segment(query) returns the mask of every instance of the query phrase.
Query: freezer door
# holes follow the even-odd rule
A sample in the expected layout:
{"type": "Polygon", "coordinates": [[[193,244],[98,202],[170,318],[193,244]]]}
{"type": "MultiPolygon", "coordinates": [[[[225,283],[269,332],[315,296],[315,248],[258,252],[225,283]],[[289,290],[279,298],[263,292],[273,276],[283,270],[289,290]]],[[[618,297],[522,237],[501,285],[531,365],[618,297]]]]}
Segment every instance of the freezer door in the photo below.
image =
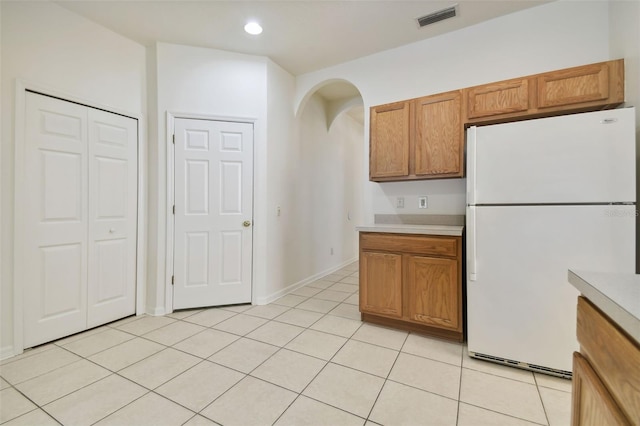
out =
{"type": "Polygon", "coordinates": [[[467,132],[468,204],[525,204],[635,202],[636,198],[635,181],[635,121],[633,108],[626,108],[480,127],[472,127],[467,132]]]}
{"type": "Polygon", "coordinates": [[[576,338],[576,307],[578,292],[567,281],[568,268],[608,272],[635,273],[635,206],[494,206],[473,208],[474,224],[468,224],[467,233],[474,249],[467,245],[468,262],[473,265],[474,280],[470,280],[471,268],[468,268],[467,295],[468,351],[571,372],[573,351],[578,349],[576,338]]]}

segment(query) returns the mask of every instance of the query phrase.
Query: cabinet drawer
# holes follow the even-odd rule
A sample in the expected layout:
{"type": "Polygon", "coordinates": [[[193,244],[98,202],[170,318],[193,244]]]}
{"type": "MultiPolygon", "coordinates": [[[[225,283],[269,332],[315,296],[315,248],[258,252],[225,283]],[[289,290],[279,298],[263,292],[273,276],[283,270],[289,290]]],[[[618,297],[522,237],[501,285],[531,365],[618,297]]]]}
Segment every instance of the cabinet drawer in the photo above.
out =
{"type": "Polygon", "coordinates": [[[581,352],[587,359],[604,383],[615,400],[633,424],[640,424],[640,347],[625,334],[585,298],[578,297],[577,336],[581,346],[581,352]]]}
{"type": "Polygon", "coordinates": [[[394,252],[417,254],[447,257],[456,257],[458,251],[459,237],[445,237],[399,234],[377,233],[368,233],[360,232],[360,247],[364,250],[370,250],[394,252]]]}

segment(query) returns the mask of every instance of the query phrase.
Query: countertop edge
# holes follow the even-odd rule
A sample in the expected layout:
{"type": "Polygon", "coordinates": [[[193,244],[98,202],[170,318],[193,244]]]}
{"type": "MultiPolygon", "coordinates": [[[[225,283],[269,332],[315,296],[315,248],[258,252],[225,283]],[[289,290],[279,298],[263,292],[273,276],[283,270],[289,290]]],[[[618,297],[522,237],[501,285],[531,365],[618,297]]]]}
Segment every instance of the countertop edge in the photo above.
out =
{"type": "Polygon", "coordinates": [[[391,233],[406,234],[436,235],[445,236],[462,236],[464,228],[464,226],[452,225],[417,225],[395,224],[372,224],[370,225],[361,225],[355,227],[356,231],[361,232],[391,233]]]}
{"type": "Polygon", "coordinates": [[[568,280],[574,287],[580,291],[582,295],[588,299],[629,335],[640,344],[640,320],[617,303],[584,278],[580,276],[580,272],[568,270],[568,280]]]}

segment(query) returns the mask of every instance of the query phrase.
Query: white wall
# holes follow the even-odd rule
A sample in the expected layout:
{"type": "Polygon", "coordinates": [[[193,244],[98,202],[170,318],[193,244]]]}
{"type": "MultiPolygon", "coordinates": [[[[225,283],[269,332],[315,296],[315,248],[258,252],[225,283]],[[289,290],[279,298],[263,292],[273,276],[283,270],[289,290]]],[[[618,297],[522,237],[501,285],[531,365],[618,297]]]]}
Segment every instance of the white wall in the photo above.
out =
{"type": "MultiPolygon", "coordinates": [[[[150,126],[158,136],[149,142],[149,248],[149,256],[147,308],[150,313],[163,314],[167,309],[171,309],[170,288],[167,284],[166,263],[167,236],[166,229],[167,205],[167,143],[166,112],[225,117],[255,119],[254,134],[255,147],[254,178],[255,203],[254,228],[254,254],[259,259],[266,259],[266,223],[262,207],[266,191],[266,166],[267,151],[266,126],[267,58],[210,49],[162,43],[158,43],[149,53],[156,55],[155,68],[148,71],[156,77],[157,107],[150,114],[150,126]]],[[[253,271],[257,288],[264,288],[264,271],[260,269],[253,271]]]]}
{"type": "Polygon", "coordinates": [[[267,192],[264,204],[255,207],[264,209],[263,216],[266,220],[267,236],[267,258],[257,259],[255,278],[260,271],[266,275],[264,288],[253,287],[256,291],[256,301],[262,303],[267,302],[293,282],[288,271],[295,268],[294,263],[288,261],[287,248],[290,243],[289,230],[295,230],[291,222],[294,218],[293,211],[295,200],[291,188],[295,186],[298,180],[299,166],[299,145],[295,140],[296,124],[294,120],[291,104],[295,90],[295,81],[292,75],[270,60],[267,63],[267,112],[268,116],[267,135],[268,144],[267,155],[267,192]],[[280,206],[281,216],[277,215],[277,207],[280,206]]]}
{"type": "Polygon", "coordinates": [[[362,161],[361,157],[363,126],[345,113],[338,116],[328,131],[327,126],[327,106],[317,95],[311,99],[304,110],[294,118],[292,104],[295,91],[294,77],[269,60],[268,71],[268,189],[266,208],[268,235],[267,287],[261,293],[260,302],[267,302],[313,277],[335,268],[357,257],[357,238],[353,224],[361,215],[362,197],[362,161]],[[351,211],[352,222],[347,219],[347,211],[351,211]],[[333,246],[334,254],[329,253],[333,246]]]}
{"type": "Polygon", "coordinates": [[[44,87],[94,105],[143,117],[145,113],[145,52],[143,47],[50,2],[1,2],[1,39],[2,65],[1,76],[2,134],[1,151],[2,194],[1,289],[1,357],[11,355],[13,337],[13,288],[14,152],[15,89],[17,79],[44,87]]]}
{"type": "MultiPolygon", "coordinates": [[[[196,47],[159,43],[148,49],[150,93],[149,106],[154,112],[150,116],[149,146],[150,181],[149,214],[149,257],[147,311],[159,315],[172,308],[166,270],[167,165],[166,112],[183,115],[241,117],[255,119],[254,204],[254,239],[253,302],[266,303],[307,278],[355,257],[356,247],[352,225],[345,241],[336,234],[331,237],[335,242],[334,255],[330,256],[328,246],[324,257],[318,254],[316,246],[324,244],[328,227],[339,233],[344,227],[346,212],[345,190],[354,193],[361,184],[361,158],[353,154],[362,150],[362,124],[354,127],[352,118],[340,117],[328,133],[324,113],[310,110],[304,125],[299,124],[293,114],[292,101],[295,91],[294,77],[267,58],[196,47]],[[303,143],[311,140],[326,148],[319,164],[313,153],[304,150],[303,143]],[[335,161],[330,161],[331,154],[345,156],[351,165],[347,172],[335,169],[335,161]],[[315,192],[325,198],[330,189],[335,192],[334,199],[323,207],[313,205],[315,192]],[[319,220],[335,207],[343,213],[340,218],[333,218],[329,224],[319,220]],[[309,172],[314,168],[323,173],[330,169],[335,172],[323,181],[311,180],[320,175],[309,172]],[[300,214],[298,209],[311,206],[318,209],[312,216],[300,214]],[[356,180],[351,185],[340,182],[341,178],[356,180]],[[325,127],[316,132],[320,122],[325,127]],[[305,185],[315,185],[310,192],[305,185]],[[332,186],[325,186],[330,178],[332,186]],[[276,214],[280,205],[281,216],[276,214]]],[[[361,203],[348,196],[354,215],[358,215],[361,203]]]]}
{"type": "MultiPolygon", "coordinates": [[[[636,106],[636,171],[637,175],[636,184],[636,201],[640,200],[640,1],[614,1],[609,3],[610,17],[610,48],[612,57],[625,57],[625,95],[626,105],[636,106]]],[[[640,214],[636,221],[636,272],[640,273],[640,214]]]]}
{"type": "Polygon", "coordinates": [[[346,113],[341,113],[327,130],[326,104],[319,95],[312,96],[296,119],[297,128],[295,140],[288,160],[293,166],[293,176],[279,188],[286,200],[282,207],[280,245],[280,261],[274,265],[282,275],[280,279],[283,284],[292,284],[357,259],[357,234],[354,227],[362,218],[363,160],[361,156],[363,141],[363,126],[346,113]]]}
{"type": "MultiPolygon", "coordinates": [[[[606,60],[610,59],[608,39],[609,35],[608,6],[607,2],[584,2],[558,1],[505,16],[464,29],[303,75],[297,77],[296,105],[303,103],[307,94],[322,81],[339,78],[352,82],[362,93],[366,112],[370,106],[422,96],[499,80],[606,60]]],[[[465,183],[463,178],[451,181],[443,180],[376,184],[367,181],[365,185],[365,219],[372,222],[374,213],[418,213],[407,208],[395,209],[395,196],[405,196],[405,205],[415,209],[418,195],[429,195],[429,207],[427,213],[464,213],[465,183]]],[[[368,161],[369,115],[365,114],[364,148],[362,155],[367,163],[361,179],[368,180],[368,161]]]]}

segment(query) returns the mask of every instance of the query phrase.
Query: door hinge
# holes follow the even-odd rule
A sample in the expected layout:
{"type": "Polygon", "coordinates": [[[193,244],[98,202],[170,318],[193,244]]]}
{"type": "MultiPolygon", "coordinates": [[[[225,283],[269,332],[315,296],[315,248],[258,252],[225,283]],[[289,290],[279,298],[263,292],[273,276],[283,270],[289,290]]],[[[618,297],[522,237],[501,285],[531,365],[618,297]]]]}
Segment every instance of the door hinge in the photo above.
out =
{"type": "Polygon", "coordinates": [[[172,276],[171,283],[173,286],[175,282],[175,276],[172,276]]]}
{"type": "Polygon", "coordinates": [[[173,134],[172,139],[173,144],[175,144],[175,134],[173,134]]]}
{"type": "Polygon", "coordinates": [[[172,209],[174,216],[175,214],[175,209],[176,211],[175,207],[175,203],[173,206],[173,209],[172,209]]]}

